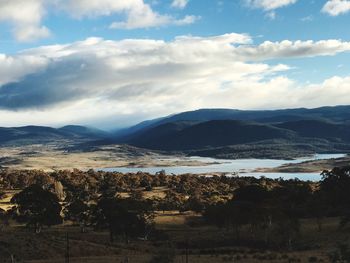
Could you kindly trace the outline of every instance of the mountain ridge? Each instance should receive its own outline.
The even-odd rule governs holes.
[[[349,122],[350,124],[350,106],[346,105],[341,105],[339,106],[327,106],[316,108],[300,108],[290,109],[268,110],[244,110],[219,108],[215,109],[201,109],[183,112],[155,119],[144,121],[140,123],[124,129],[122,134],[115,133],[116,138],[120,138],[144,131],[166,123],[178,121],[194,121],[203,122],[213,120],[238,120],[253,121],[265,123],[269,123],[284,122],[294,120],[319,119],[320,120],[338,122],[342,123]]]

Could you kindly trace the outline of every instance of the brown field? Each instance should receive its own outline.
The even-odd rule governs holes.
[[[194,216],[175,213],[169,214],[159,214],[156,219],[157,227],[163,230],[170,235],[172,242],[179,242],[188,238],[190,250],[189,262],[277,262],[293,262],[292,259],[301,259],[295,262],[309,262],[309,258],[316,257],[323,262],[327,262],[327,254],[336,240],[334,239],[335,235],[330,233],[336,232],[337,224],[337,219],[328,219],[325,225],[324,232],[315,235],[314,222],[310,221],[303,222],[302,227],[303,237],[309,245],[317,246],[321,246],[317,249],[312,249],[305,251],[290,252],[286,251],[279,251],[275,252],[228,246],[220,247],[214,246],[209,249],[204,248],[200,249],[190,247],[197,246],[197,243],[208,242],[208,237],[211,241],[210,244],[215,244],[222,236],[230,234],[212,227],[205,227],[193,228],[189,227],[184,224],[187,218]],[[152,244],[152,242],[143,241],[133,242],[130,244],[116,243],[111,246],[108,242],[108,234],[104,233],[92,232],[81,234],[77,228],[72,227],[68,229],[70,238],[70,248],[71,262],[126,262],[125,259],[129,257],[129,262],[141,263],[145,262],[149,262],[153,254],[160,244]],[[24,262],[55,262],[59,263],[64,261],[66,242],[65,235],[67,228],[58,228],[46,229],[42,234],[34,234],[25,229],[18,227],[12,227],[1,231],[0,243],[15,255]],[[176,262],[185,262],[185,250],[177,250]],[[339,240],[347,235],[344,233],[338,233],[336,239]]]
[[[83,170],[114,167],[132,167],[177,166],[187,166],[206,165],[204,163],[189,159],[181,155],[169,155],[159,152],[145,150],[123,145],[115,145],[100,147],[90,151],[86,151],[68,152],[54,145],[30,145],[18,147],[0,147],[0,166],[20,170],[43,170],[45,171],[78,169]]]
[[[155,220],[156,228],[169,237],[164,241],[133,241],[128,244],[121,241],[110,244],[107,232],[97,232],[90,230],[86,233],[81,233],[79,227],[65,225],[56,227],[46,228],[41,234],[34,234],[31,230],[11,222],[11,226],[3,228],[0,234],[0,247],[1,255],[8,253],[8,258],[2,258],[0,262],[10,262],[10,254],[15,254],[19,262],[40,262],[61,263],[65,262],[66,244],[66,233],[69,233],[70,257],[70,262],[107,262],[126,262],[145,263],[149,262],[154,254],[161,249],[176,246],[178,249],[170,249],[176,256],[176,263],[185,263],[186,253],[184,245],[188,239],[188,262],[209,262],[245,262],[249,263],[260,262],[328,262],[328,254],[332,251],[338,242],[348,240],[350,229],[338,230],[338,218],[328,218],[324,220],[323,231],[318,233],[316,221],[312,219],[302,220],[300,236],[304,248],[293,251],[283,250],[273,251],[234,246],[229,244],[233,234],[229,231],[202,224],[201,216],[192,212],[185,213],[173,212],[157,212]],[[244,230],[243,235],[249,240],[249,232]],[[318,261],[309,261],[316,258]]]

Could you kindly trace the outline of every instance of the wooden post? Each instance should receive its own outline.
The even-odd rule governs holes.
[[[189,255],[189,241],[187,236],[186,243],[186,263],[190,262],[189,261],[188,257]]]
[[[66,236],[66,252],[65,259],[65,263],[69,263],[70,259],[69,258],[69,248],[70,250],[69,243],[69,236],[67,231]]]

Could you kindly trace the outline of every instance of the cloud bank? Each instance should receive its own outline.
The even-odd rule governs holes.
[[[304,106],[313,107],[324,105],[345,104],[350,103],[350,77],[333,77],[320,83],[302,85],[285,76],[290,69],[288,65],[274,63],[275,59],[328,56],[350,51],[350,43],[339,40],[266,42],[256,45],[249,35],[233,33],[210,37],[182,36],[170,41],[147,39],[127,39],[119,41],[112,41],[99,38],[92,38],[64,45],[45,46],[23,51],[13,56],[0,54],[0,115],[2,122],[8,125],[27,116],[27,121],[35,124],[43,120],[56,123],[91,122],[105,118],[105,122],[116,116],[149,117],[205,107],[221,107],[248,109],[255,108],[279,108]]]

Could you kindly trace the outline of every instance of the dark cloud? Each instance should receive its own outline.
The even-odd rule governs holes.
[[[92,77],[97,72],[101,71],[103,67],[99,65],[99,69],[96,68],[97,64],[85,59],[68,59],[51,63],[44,71],[29,75],[16,82],[6,84],[0,87],[0,107],[3,108],[16,110],[30,108],[45,108],[56,104],[78,100],[92,95],[95,91],[89,86],[87,84]]]

